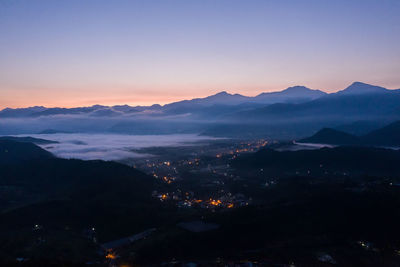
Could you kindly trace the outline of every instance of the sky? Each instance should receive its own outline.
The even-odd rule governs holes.
[[[68,107],[98,104],[112,105],[116,104],[147,105],[156,103],[163,104],[184,99],[207,96],[222,91],[253,96],[263,92],[282,90],[290,86],[301,85],[330,92],[343,89],[356,80],[390,88],[400,88],[400,1],[396,0],[313,0],[151,0],[64,0],[0,0],[0,108],[42,105],[50,107],[59,106]]]

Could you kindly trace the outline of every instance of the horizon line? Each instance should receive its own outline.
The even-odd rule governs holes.
[[[358,83],[367,85],[372,86],[381,87],[388,90],[396,90],[400,88],[388,88],[377,85],[365,83],[358,81],[354,81],[350,85],[343,89],[339,89],[334,91],[326,91],[322,89],[313,89],[308,87],[304,85],[298,85],[290,86],[284,89],[275,91],[263,91],[253,96],[250,96],[239,93],[232,93],[226,90],[219,91],[213,94],[200,97],[197,97],[189,99],[183,99],[170,102],[160,103],[156,103],[152,102],[146,105],[134,104],[127,102],[113,104],[109,104],[98,102],[94,104],[89,105],[73,106],[57,106],[39,105],[41,104],[36,105],[15,107],[11,107],[7,106],[0,109],[2,111],[8,109],[22,109],[39,107],[48,109],[53,108],[63,108],[67,109],[76,108],[82,108],[98,106],[109,107],[121,106],[138,107],[149,107],[158,105],[162,107],[166,105],[184,101],[189,101],[198,99],[202,99],[224,93],[234,96],[235,95],[239,95],[245,97],[253,98],[265,93],[277,93],[282,92],[288,89],[296,87],[304,87],[310,90],[315,91],[320,91],[328,95],[334,94],[344,90],[353,85]]]

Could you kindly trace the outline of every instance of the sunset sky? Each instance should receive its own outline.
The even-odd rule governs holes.
[[[107,0],[57,0],[0,0],[0,109],[7,107],[22,107],[38,105],[71,107],[98,104],[120,104],[145,105],[206,96],[223,90],[246,95],[255,95],[262,92],[281,90],[294,85],[302,85],[331,92],[344,88],[354,81],[361,81],[391,88],[400,88],[400,0],[357,1],[345,0],[292,1],[282,0],[271,1],[265,0],[151,0],[133,1]]]

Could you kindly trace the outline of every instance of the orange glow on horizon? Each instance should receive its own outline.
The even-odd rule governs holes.
[[[155,104],[163,105],[174,102],[206,97],[220,92],[225,91],[231,94],[241,94],[247,96],[255,96],[264,92],[271,92],[284,90],[288,87],[296,85],[296,83],[291,84],[277,83],[266,86],[257,84],[250,85],[230,84],[188,84],[174,83],[163,86],[157,85],[142,85],[134,86],[109,84],[105,85],[92,85],[81,87],[74,85],[70,87],[68,86],[48,87],[50,86],[18,87],[0,88],[0,110],[7,107],[12,108],[21,108],[35,106],[44,106],[49,108],[56,107],[62,107],[66,108],[90,106],[95,105],[102,105],[111,106],[115,105],[148,106]],[[310,84],[308,87],[313,88]]]
[[[138,88],[129,88],[125,86],[116,88],[103,86],[96,87],[78,88],[74,87],[68,88],[63,87],[57,88],[41,88],[37,87],[31,88],[0,88],[0,110],[7,108],[22,108],[36,106],[44,106],[49,108],[56,107],[62,107],[66,108],[79,107],[98,105],[112,106],[117,105],[144,106],[150,106],[154,104],[164,105],[169,103],[197,98],[203,98],[220,92],[225,91],[231,94],[239,94],[252,97],[261,93],[281,91],[289,87],[297,85],[303,85],[312,89],[318,89],[326,92],[331,93],[344,89],[351,84],[351,82],[341,85],[330,85],[328,89],[320,84],[314,83],[292,82],[285,84],[274,84],[269,86],[249,85],[245,86],[239,85],[224,86],[218,85],[213,86],[177,85],[170,85],[163,87],[159,87],[151,88],[146,86]],[[386,84],[378,82],[374,83],[367,82],[388,88],[398,88],[394,86],[387,86]]]

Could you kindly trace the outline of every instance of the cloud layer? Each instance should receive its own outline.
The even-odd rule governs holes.
[[[189,144],[194,144],[199,141],[215,139],[211,137],[201,136],[190,134],[158,135],[131,135],[109,134],[41,134],[39,135],[29,135],[29,136],[60,142],[57,144],[45,145],[42,147],[61,158],[73,158],[87,160],[101,159],[104,160],[118,160],[150,156],[151,155],[136,153],[132,151],[134,149],[150,147],[175,146],[183,146]]]

